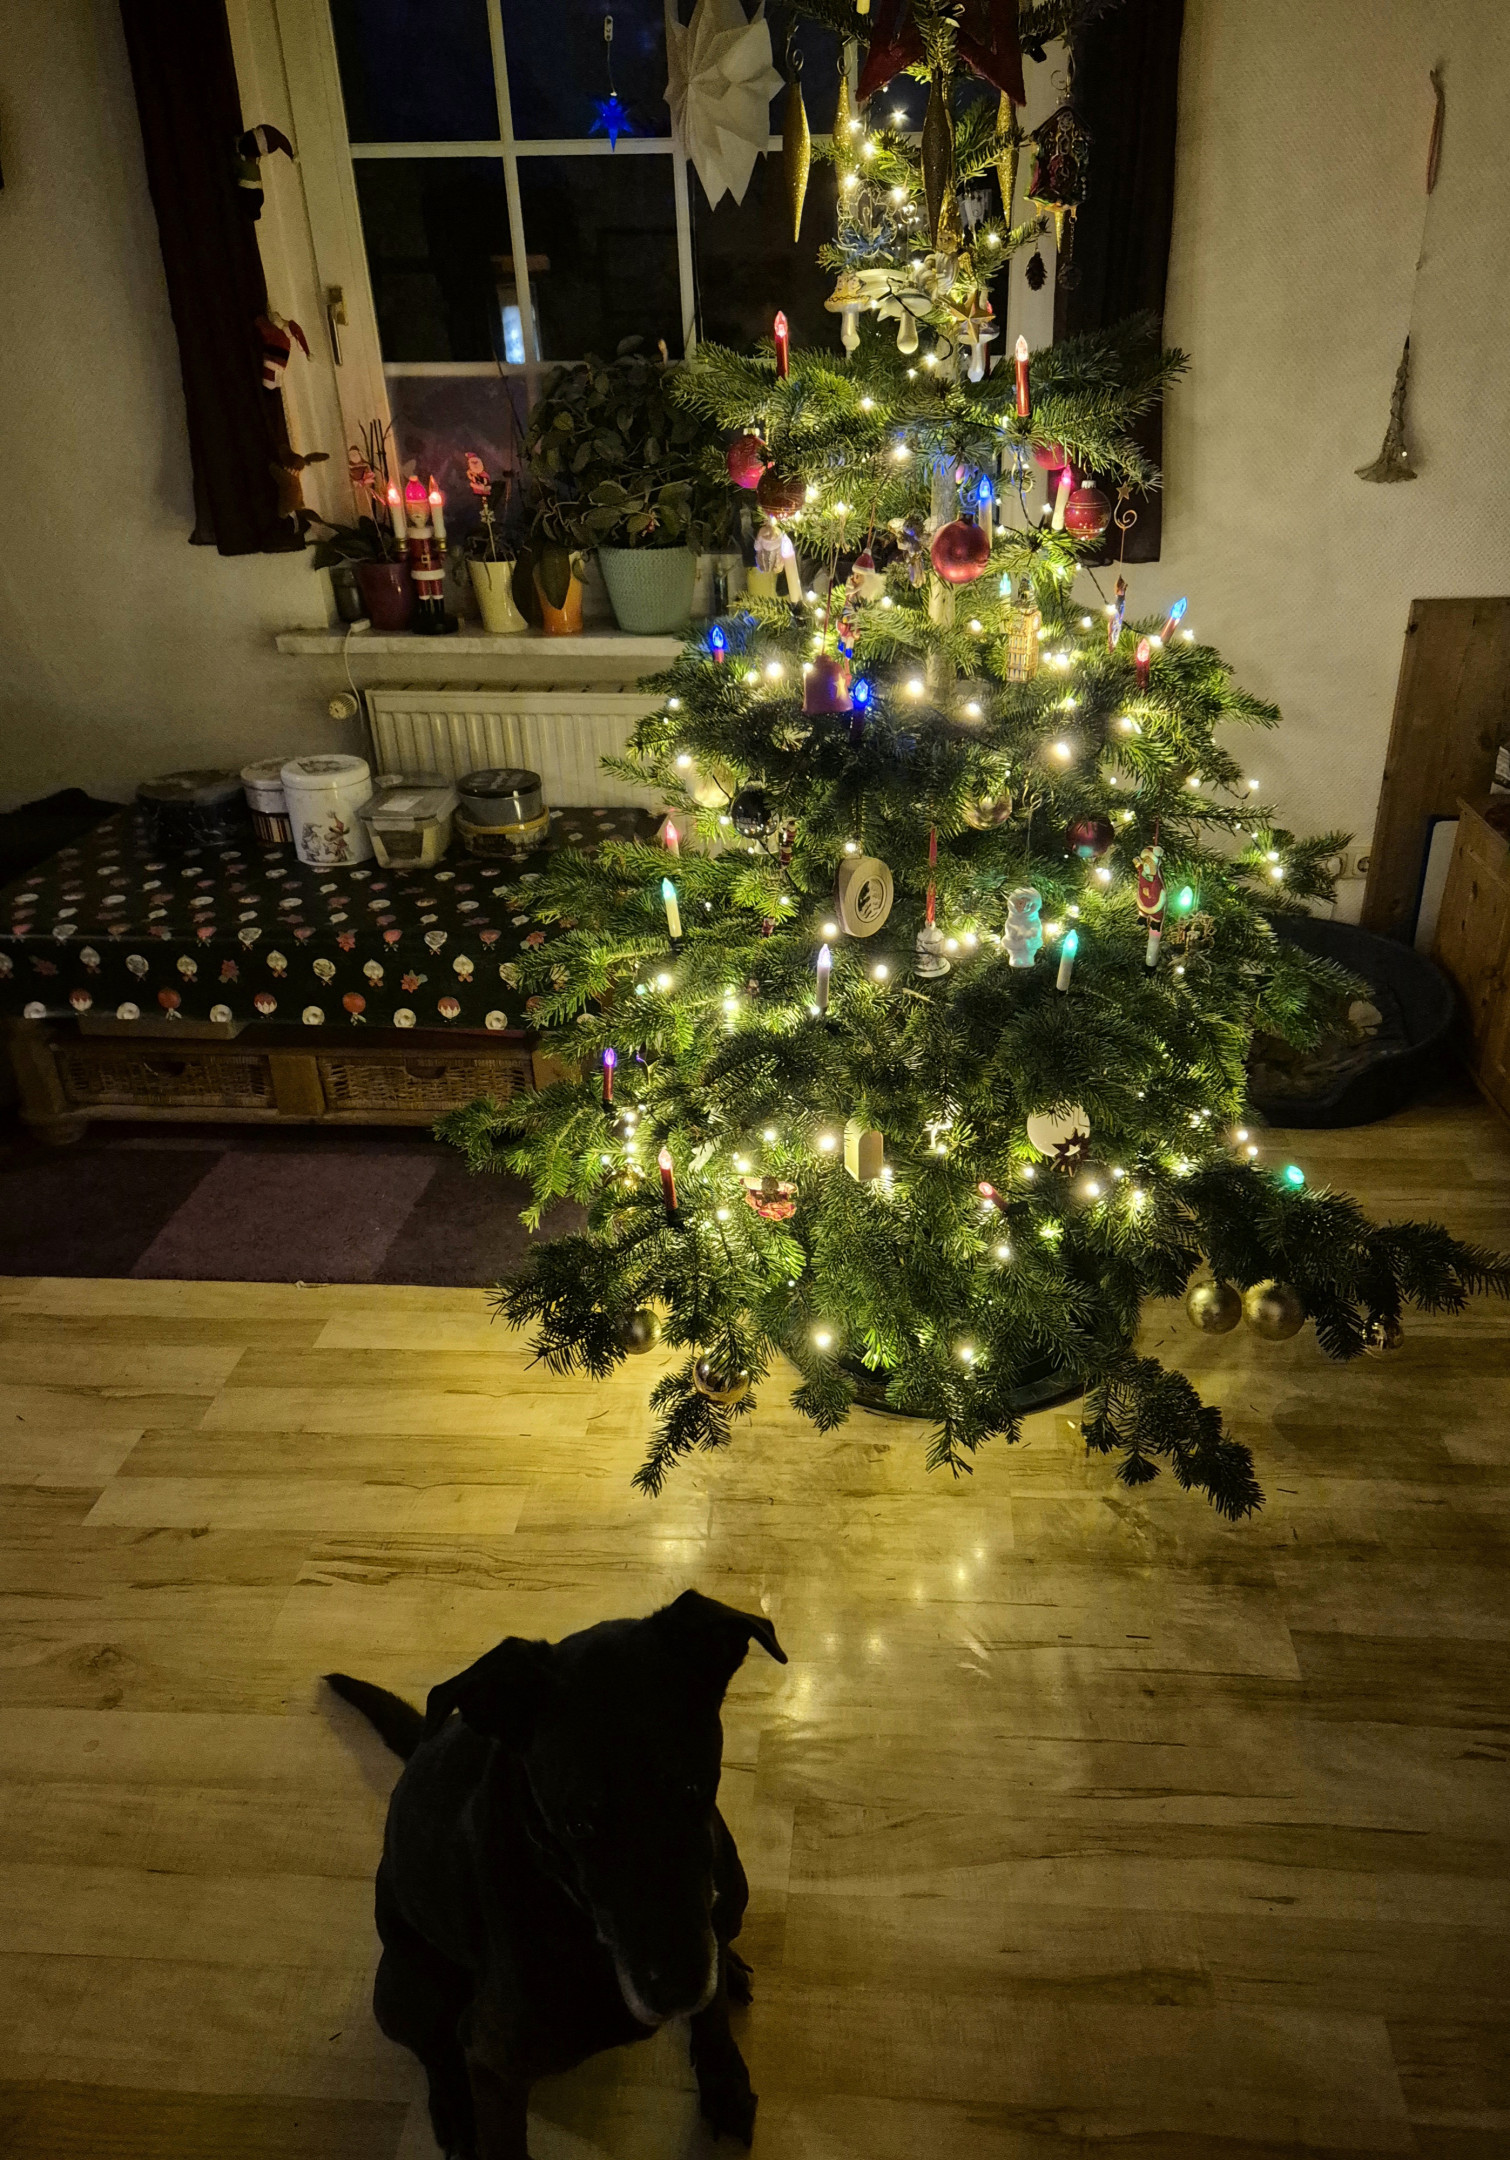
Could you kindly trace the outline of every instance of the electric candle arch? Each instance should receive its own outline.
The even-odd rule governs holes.
[[[782,317],[763,356],[699,347],[678,389],[732,439],[761,441],[767,585],[655,680],[661,703],[636,730],[635,774],[668,804],[683,845],[670,880],[665,849],[616,844],[547,866],[521,903],[559,932],[520,964],[546,1039],[569,1067],[618,1040],[620,1120],[587,1133],[569,1082],[449,1121],[474,1158],[524,1165],[543,1200],[566,1192],[590,1209],[587,1231],[537,1246],[499,1302],[565,1368],[598,1372],[637,1314],[659,1308],[680,1363],[656,1386],[657,1435],[640,1478],[653,1491],[687,1449],[721,1444],[779,1355],[799,1367],[798,1407],[825,1428],[849,1413],[858,1361],[931,1422],[930,1461],[960,1465],[992,1433],[1015,1437],[1045,1336],[1068,1387],[1087,1390],[1086,1435],[1137,1485],[1166,1463],[1231,1515],[1258,1497],[1249,1455],[1182,1379],[1128,1349],[1140,1300],[1209,1250],[1240,1289],[1280,1283],[1253,1323],[1272,1335],[1296,1299],[1333,1354],[1352,1354],[1412,1301],[1510,1287],[1506,1265],[1407,1226],[1382,1240],[1345,1201],[1313,1195],[1246,1138],[1240,1047],[1260,1006],[1304,1030],[1330,992],[1294,947],[1280,957],[1264,911],[1326,893],[1334,835],[1299,841],[1260,807],[1218,731],[1278,716],[1238,688],[1165,591],[1105,594],[1083,567],[1101,506],[1070,516],[1085,464],[1116,487],[1147,479],[1130,424],[1181,365],[1124,332],[1058,349],[1042,370],[1021,340],[1009,364],[972,380],[961,323],[978,315],[952,249],[923,253],[950,214],[907,139],[864,119],[839,142],[841,238],[864,296],[853,354],[803,351]],[[933,550],[965,504],[992,573],[953,586]],[[732,847],[735,795],[757,789],[768,806],[763,830]],[[889,239],[859,217],[861,190],[880,191]],[[796,542],[825,575],[806,598],[794,575]],[[1043,1152],[1032,1138],[1070,1118],[1070,1138]]]

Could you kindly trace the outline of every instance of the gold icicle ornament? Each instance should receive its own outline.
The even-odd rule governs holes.
[[[838,79],[838,91],[832,133],[836,153],[849,148],[849,138],[854,131],[852,125],[854,116],[850,98],[847,78],[841,67]]]
[[[800,239],[801,222],[811,163],[811,137],[801,84],[802,58],[800,52],[792,52],[789,61],[791,69],[784,110],[782,145],[783,172],[794,240]]]
[[[1009,138],[1008,149],[995,165],[1002,199],[1004,223],[1010,229],[1012,221],[1012,207],[1016,189],[1022,133],[1015,106],[1007,94],[1003,91],[999,97],[997,132]]]
[[[951,78],[944,69],[935,67],[930,75],[930,94],[921,136],[921,169],[930,234],[935,249],[952,253],[958,251],[961,241],[955,183],[954,137],[951,113]],[[945,237],[952,224],[953,240]]]

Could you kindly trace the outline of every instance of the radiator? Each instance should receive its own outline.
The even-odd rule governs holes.
[[[500,689],[442,685],[371,687],[366,694],[376,771],[414,777],[433,774],[453,781],[472,770],[489,767],[526,767],[539,772],[547,804],[661,807],[657,794],[602,771],[601,758],[625,753],[634,724],[659,702],[637,691],[602,686]]]

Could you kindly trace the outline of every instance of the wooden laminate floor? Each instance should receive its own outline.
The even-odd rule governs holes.
[[[431,2151],[410,2065],[372,2026],[370,1885],[393,1762],[315,1678],[337,1664],[416,1694],[508,1631],[555,1635],[607,1614],[641,1612],[687,1585],[770,1609],[792,1660],[784,1671],[753,1654],[729,1700],[724,1802],[751,1873],[757,1997],[742,2034],[762,2104],[756,2151],[765,2160],[1270,2160],[1298,2154],[1485,2160],[1510,2153],[1510,1598],[1510,1315],[1501,1307],[1415,1324],[1395,1360],[1329,1368],[1307,1335],[1285,1346],[1198,1337],[1173,1307],[1149,1323],[1258,1449],[1269,1507],[1230,1527],[1168,1482],[1130,1496],[1086,1457],[1062,1410],[958,1483],[924,1475],[914,1429],[863,1417],[820,1439],[772,1397],[726,1458],[681,1473],[658,1504],[632,1494],[654,1358],[602,1386],[551,1382],[467,1291],[49,1280],[0,1283],[0,2145],[14,2160],[417,2160]],[[1510,1140],[1485,1111],[1456,1096],[1376,1129],[1294,1139],[1289,1152],[1386,1213],[1432,1213],[1476,1239],[1510,1241]],[[534,2160],[688,2160],[705,2149],[675,2033],[536,2091]]]

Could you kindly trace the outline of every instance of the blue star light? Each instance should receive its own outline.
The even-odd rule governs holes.
[[[635,130],[628,112],[616,91],[610,90],[609,96],[593,101],[596,116],[589,129],[590,134],[607,133],[611,149],[615,149],[620,134],[634,134]]]

